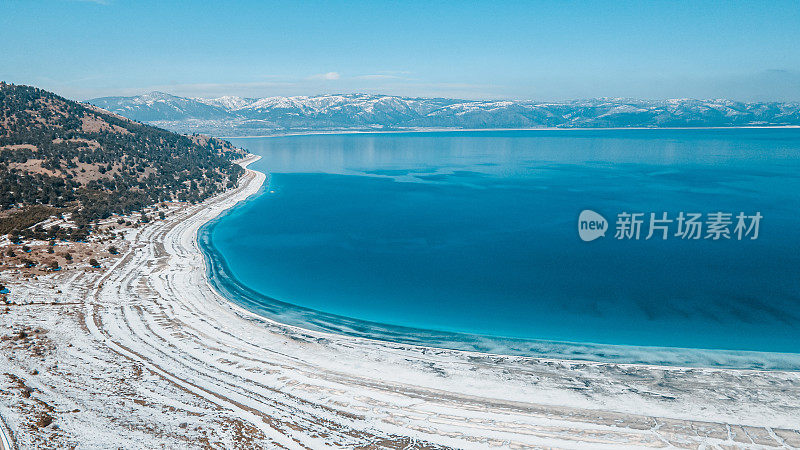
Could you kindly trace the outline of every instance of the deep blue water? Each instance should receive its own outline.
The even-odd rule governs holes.
[[[509,338],[508,353],[526,353],[527,340],[605,344],[800,353],[800,129],[746,130],[616,130],[508,131],[300,136],[231,140],[263,158],[250,167],[270,174],[267,188],[205,228],[201,233],[222,290],[247,306],[273,318],[310,327],[341,331],[408,342],[435,339],[478,343],[473,348],[504,352],[502,342],[473,335]],[[681,212],[762,214],[758,240],[683,240],[678,237],[645,240],[650,211],[674,219]],[[604,238],[585,243],[578,238],[577,217],[586,208],[602,214],[613,227]],[[646,212],[640,240],[616,240],[613,228],[619,212]]]

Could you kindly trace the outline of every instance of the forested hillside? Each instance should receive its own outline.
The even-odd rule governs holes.
[[[200,135],[186,136],[129,120],[90,105],[74,102],[37,88],[0,82],[0,234],[16,234],[22,236],[84,238],[90,231],[92,222],[109,216],[113,213],[127,213],[158,202],[175,200],[193,202],[200,201],[236,183],[243,169],[231,161],[243,157],[244,151],[235,148],[228,142]],[[67,214],[77,227],[52,230],[30,227],[49,216]]]

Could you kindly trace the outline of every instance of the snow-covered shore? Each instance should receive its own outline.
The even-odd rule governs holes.
[[[200,226],[260,189],[266,175],[249,170],[238,188],[151,224],[128,231],[126,252],[108,270],[51,274],[34,280],[1,280],[31,305],[10,307],[0,318],[0,413],[19,448],[80,445],[88,448],[187,447],[283,447],[287,448],[358,447],[397,448],[405,447],[524,448],[535,446],[609,448],[640,447],[800,447],[800,373],[626,365],[490,355],[410,346],[307,331],[255,316],[221,297],[207,282],[205,265],[196,238]],[[53,419],[51,424],[35,423],[45,414]]]

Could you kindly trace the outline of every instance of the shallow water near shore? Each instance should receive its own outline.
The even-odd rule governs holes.
[[[797,273],[800,261],[800,129],[743,129],[739,130],[599,130],[461,132],[299,136],[231,140],[263,158],[250,167],[270,174],[263,191],[202,228],[199,238],[216,287],[235,302],[273,319],[309,328],[409,343],[499,353],[629,362],[800,369],[800,278]],[[762,214],[758,239],[645,239],[647,222],[639,240],[616,240],[613,227],[620,212],[666,213],[673,219],[681,212]],[[577,215],[586,208],[604,215],[612,229],[593,243],[578,239]]]

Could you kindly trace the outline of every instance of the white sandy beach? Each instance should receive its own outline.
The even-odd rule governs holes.
[[[13,336],[23,325],[31,328],[26,346],[11,338],[0,341],[0,414],[18,448],[77,446],[83,448],[221,447],[226,448],[439,448],[529,448],[533,447],[582,448],[697,447],[728,448],[800,448],[800,372],[707,369],[595,363],[490,355],[410,346],[307,331],[254,316],[221,297],[207,282],[205,264],[195,239],[200,226],[258,190],[266,175],[249,169],[238,188],[127,233],[128,246],[113,267],[105,270],[57,273],[30,280],[2,279],[15,295],[31,302],[0,314],[0,335]],[[30,423],[45,412],[54,418],[52,424],[37,428]]]

